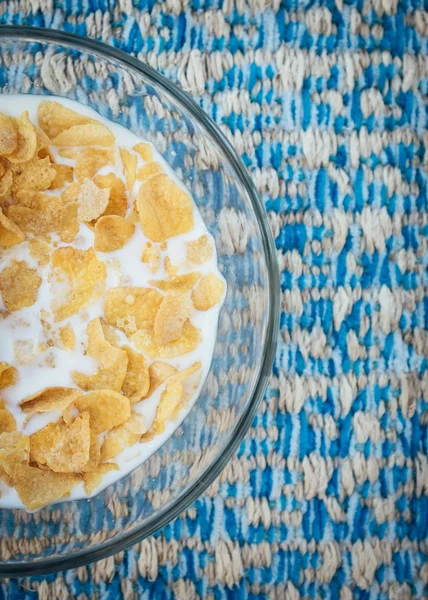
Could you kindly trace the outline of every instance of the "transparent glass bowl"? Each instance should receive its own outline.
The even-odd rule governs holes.
[[[145,64],[113,48],[85,38],[43,29],[0,26],[0,87],[3,94],[16,93],[54,95],[73,99],[90,106],[109,119],[127,127],[154,143],[191,192],[216,243],[220,268],[228,284],[227,296],[220,316],[218,334],[211,369],[200,397],[188,416],[172,436],[146,463],[90,500],[64,502],[31,514],[21,510],[0,510],[0,576],[18,576],[72,568],[119,551],[151,534],[176,516],[201,494],[220,472],[249,427],[263,394],[272,365],[279,318],[279,280],[274,246],[266,215],[251,180],[240,159],[216,126],[190,97]]]

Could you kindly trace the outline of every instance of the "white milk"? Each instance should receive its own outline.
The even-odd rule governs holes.
[[[6,362],[19,369],[19,378],[15,386],[2,390],[1,395],[17,422],[17,429],[28,435],[62,416],[57,410],[30,418],[21,411],[19,405],[25,398],[46,388],[56,386],[75,387],[71,374],[75,370],[90,374],[96,371],[96,361],[84,354],[86,343],[86,328],[89,321],[104,314],[104,296],[78,314],[55,325],[50,310],[52,291],[48,282],[49,265],[40,268],[29,252],[28,241],[4,250],[0,256],[0,273],[13,259],[26,261],[31,267],[36,268],[43,281],[39,289],[37,301],[33,306],[15,312],[0,321],[0,362]],[[94,495],[131,471],[151,456],[172,434],[192,408],[210,368],[216,337],[220,304],[207,311],[194,313],[192,323],[200,329],[202,341],[195,351],[173,359],[160,359],[181,370],[200,360],[202,364],[202,377],[186,408],[182,410],[174,421],[167,422],[165,431],[150,441],[136,444],[113,459],[121,470],[108,473]],[[150,287],[149,280],[166,278],[162,258],[169,256],[173,265],[179,265],[186,257],[186,243],[208,233],[197,207],[193,201],[194,227],[191,231],[168,240],[166,250],[162,252],[159,270],[153,276],[149,267],[141,261],[142,251],[148,240],[138,224],[133,236],[122,249],[108,253],[97,252],[97,257],[107,265],[107,288],[124,285]],[[43,100],[52,99],[80,113],[94,118],[106,124],[123,147],[131,150],[141,139],[125,128],[107,120],[91,109],[76,102],[59,98],[25,95],[0,95],[0,111],[15,117],[27,109],[32,123],[37,124],[37,106]],[[37,346],[46,341],[39,317],[43,309],[49,316],[45,319],[56,330],[69,324],[76,334],[76,349],[71,352],[52,347],[41,353],[36,352]],[[143,414],[148,427],[153,421],[164,385],[159,387],[151,397],[133,406],[133,411]],[[70,245],[83,250],[94,245],[94,233],[85,224],[81,224],[79,233],[73,244],[63,244],[56,234],[50,234],[57,247]],[[25,508],[14,490],[0,480],[0,507]],[[194,268],[179,269],[178,275],[195,269],[203,274],[214,273],[220,277],[215,250],[210,261]],[[162,165],[164,170],[181,188],[186,189],[153,146],[153,159]],[[116,176],[125,180],[117,147],[116,169],[110,165],[100,170],[100,174],[115,172]],[[25,365],[17,361],[13,349],[17,342],[25,344]],[[87,498],[82,483],[73,489],[70,499]],[[60,157],[53,148],[55,163],[73,165],[73,161]],[[130,208],[141,183],[137,181],[130,195],[129,202]],[[0,295],[0,311],[5,308]],[[139,158],[137,169],[145,163]],[[120,262],[120,270],[116,266],[116,260]]]

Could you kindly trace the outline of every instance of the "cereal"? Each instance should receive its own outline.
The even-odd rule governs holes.
[[[74,332],[70,325],[61,328],[59,334],[63,349],[70,351],[74,350],[76,343],[75,333]]]
[[[13,431],[11,432],[4,432],[0,434],[0,467],[3,473],[13,482],[15,479],[17,465],[28,463],[30,452],[30,442],[29,437],[17,431]]]
[[[82,125],[95,122],[94,120],[68,108],[55,101],[48,100],[48,101],[41,102],[38,108],[38,118],[40,126],[47,135],[51,139],[57,136],[64,131],[65,131],[76,125]]]
[[[97,488],[101,483],[104,475],[113,470],[119,471],[119,467],[114,463],[102,463],[97,466],[96,469],[89,473],[85,473],[83,477],[85,491],[87,495],[91,495]]]
[[[79,231],[78,211],[79,207],[78,202],[70,202],[64,206],[62,213],[61,224],[59,232],[60,237],[62,242],[71,243],[76,237]]]
[[[107,127],[100,123],[95,122],[86,124],[73,126],[52,139],[52,144],[58,146],[91,146],[95,145],[104,146],[111,146],[114,142],[114,138],[113,136]]]
[[[19,192],[15,198],[19,204],[10,206],[7,210],[7,216],[24,232],[39,235],[44,235],[53,232],[58,231],[61,225],[63,210],[61,199],[55,196],[50,196],[42,192],[27,191],[29,192]]]
[[[94,229],[95,233],[94,244],[95,250],[102,252],[111,252],[122,248],[129,240],[132,236],[135,230],[135,226],[122,217],[115,215],[101,216],[97,221]]]
[[[204,311],[211,308],[220,302],[224,292],[224,281],[215,275],[213,274],[209,274],[201,279],[201,280],[192,292],[191,296],[194,306],[197,310]]]
[[[193,226],[193,212],[190,197],[170,179],[164,174],[158,174],[151,177],[142,183],[139,190],[136,203],[143,231],[152,241],[160,242],[182,233],[189,231]]]
[[[11,413],[7,409],[4,402],[0,400],[0,433],[8,432],[7,433],[16,431],[16,423],[15,419]]]
[[[59,421],[54,423],[50,423],[30,436],[30,453],[31,459],[41,465],[45,465],[55,472],[66,473],[73,473],[78,472],[88,463],[90,446],[89,413],[83,411],[74,421],[71,425],[67,425],[64,421]]]
[[[93,431],[90,431],[90,438],[89,457],[88,461],[81,469],[81,473],[88,473],[93,471],[96,469],[100,462],[101,451],[99,442],[98,437]]]
[[[0,274],[0,291],[6,308],[11,311],[16,311],[26,307],[32,306],[36,301],[38,293],[42,280],[35,269],[31,269],[25,261],[19,261],[13,260]]]
[[[126,351],[128,358],[128,362],[126,374],[122,386],[122,391],[129,399],[132,404],[138,402],[148,393],[150,382],[149,371],[145,360],[143,356],[133,350],[129,346],[125,346],[122,348]]]
[[[51,285],[58,287],[58,292],[54,296],[51,307],[56,322],[61,321],[78,312],[101,296],[104,292],[106,279],[106,265],[98,260],[92,247],[85,251],[76,249],[72,247],[63,247],[54,251],[51,258],[52,268],[50,275]]]
[[[6,115],[0,112],[0,156],[6,156],[12,154],[16,149],[18,145],[18,131],[14,120]]]
[[[0,247],[8,247],[19,244],[25,239],[25,235],[14,222],[9,219],[3,212],[0,207]]]
[[[55,387],[47,388],[33,395],[26,398],[21,402],[20,407],[23,412],[32,414],[48,412],[54,410],[64,410],[67,406],[80,398],[83,394],[81,390],[75,388]]]
[[[131,446],[136,443],[147,430],[144,419],[140,414],[132,414],[126,422],[113,429],[106,434],[101,450],[101,460],[106,461],[115,457],[127,447]]]
[[[3,174],[0,180],[0,204],[2,207],[9,205],[9,199],[13,182],[13,175],[11,170],[6,170]]]
[[[126,181],[128,190],[132,190],[136,177],[137,157],[133,154],[124,148],[120,148],[120,155],[123,163],[124,169],[124,173],[126,177]]]
[[[15,122],[18,132],[17,146],[13,152],[7,156],[7,160],[14,164],[27,162],[33,158],[36,152],[37,146],[37,135],[35,127],[31,122],[27,110],[22,115],[15,120]]]
[[[40,239],[36,238],[33,238],[28,241],[29,252],[31,257],[35,258],[38,262],[38,266],[42,267],[47,265],[50,261],[50,257],[51,247],[48,243]]]
[[[155,318],[154,327],[155,340],[162,346],[180,338],[182,334],[184,324],[191,316],[193,309],[191,301],[188,294],[172,291],[168,291],[164,297]]]
[[[105,305],[104,309],[107,322],[123,331],[127,334],[131,334],[140,329],[148,329],[153,328],[157,311],[162,301],[162,297],[160,293],[149,288],[127,287],[118,287],[107,290]]]
[[[152,243],[148,242],[144,248],[141,259],[143,263],[147,264],[151,270],[152,274],[156,273],[159,267],[160,261],[160,255],[159,250],[153,247]]]
[[[52,164],[51,167],[55,172],[54,178],[50,184],[49,189],[56,189],[61,188],[65,185],[71,183],[73,180],[73,168],[69,166],[65,165],[57,164]]]
[[[74,405],[80,413],[85,412],[89,412],[90,418],[90,427],[93,432],[97,434],[110,430],[126,421],[131,415],[129,399],[119,393],[109,390],[100,390],[91,392],[83,396],[74,403]]]
[[[208,235],[204,235],[195,240],[187,243],[187,258],[192,264],[199,265],[205,263],[210,260],[213,255],[213,248],[210,240]]]
[[[133,150],[135,150],[141,157],[145,162],[148,162],[152,160],[153,155],[151,146],[147,143],[141,142],[134,145]]]
[[[106,208],[103,213],[104,216],[109,215],[116,215],[124,217],[126,214],[128,206],[128,198],[125,185],[122,180],[117,177],[112,173],[105,175],[99,175],[95,177],[94,182],[101,190],[109,190],[109,200]]]
[[[101,168],[114,162],[114,153],[110,150],[89,148],[81,151],[77,154],[75,168],[76,179],[82,184],[87,179],[92,179]]]
[[[72,182],[63,192],[61,195],[61,201],[65,204],[76,202],[78,202],[78,199],[80,191],[80,184],[77,182]]]
[[[21,500],[28,509],[33,510],[62,499],[69,496],[71,489],[81,480],[76,474],[56,473],[49,470],[44,470],[21,463],[15,468],[15,486]]]
[[[155,174],[162,172],[162,168],[160,164],[155,162],[148,162],[139,169],[137,173],[137,180],[143,181]]]
[[[0,362],[0,390],[11,386],[15,384],[17,379],[17,372],[16,368],[10,365],[6,362]]]
[[[194,272],[183,275],[176,276],[171,279],[167,280],[151,280],[149,283],[165,292],[172,290],[179,292],[185,292],[191,290],[202,275],[198,272]]]
[[[159,345],[156,341],[154,333],[147,329],[139,329],[131,338],[135,345],[140,351],[145,353],[151,358],[159,357],[162,358],[171,358],[183,355],[195,349],[199,343],[201,339],[199,330],[188,321],[183,325],[182,336],[178,339],[170,342],[164,345]]]
[[[85,222],[91,221],[98,218],[105,210],[108,204],[110,193],[108,189],[101,189],[92,181],[87,178],[81,186],[78,197],[78,220]]]
[[[34,158],[20,165],[20,172],[16,174],[13,180],[13,187],[16,191],[21,190],[32,190],[36,191],[45,190],[50,187],[56,176],[56,172],[52,165],[49,157],[41,158],[35,156]]]
[[[98,318],[90,322],[87,328],[88,342],[86,353],[98,361],[99,369],[95,374],[91,375],[84,374],[74,371],[72,374],[73,379],[78,386],[86,390],[109,390],[120,391],[127,371],[128,359],[126,351],[119,349],[112,345],[105,339],[103,330],[100,319]]]
[[[147,397],[151,396],[152,393],[163,383],[173,375],[177,372],[177,369],[170,365],[161,361],[155,361],[150,365],[149,370],[150,386],[147,393]]]

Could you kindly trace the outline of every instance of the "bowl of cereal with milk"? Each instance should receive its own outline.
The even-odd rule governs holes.
[[[0,29],[0,526],[1,538],[0,572],[3,576],[64,569],[116,552],[154,532],[174,517],[207,488],[227,462],[250,425],[263,394],[272,364],[278,321],[278,275],[267,217],[243,164],[216,126],[190,97],[143,63],[99,43],[54,31],[5,27]]]

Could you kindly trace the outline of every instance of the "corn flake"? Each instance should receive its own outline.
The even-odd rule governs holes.
[[[201,280],[192,292],[191,296],[194,306],[197,310],[204,311],[209,309],[220,302],[224,292],[225,286],[224,281],[214,274],[209,274],[201,279]]]
[[[92,148],[88,148],[77,153],[77,158],[75,166],[75,172],[77,180],[82,184],[87,179],[92,179],[101,168],[114,162],[114,153],[110,150]]]
[[[191,200],[187,193],[181,190],[167,175],[160,173],[149,178],[141,184],[136,201],[136,205],[140,218],[142,228],[145,235],[153,241],[162,242],[172,237],[188,231],[194,226],[193,213]]]
[[[127,334],[133,333],[139,329],[149,329],[153,328],[155,318],[158,309],[162,301],[162,295],[158,292],[149,288],[129,287],[112,288],[107,291],[104,311],[107,322],[123,331]]]
[[[52,164],[51,167],[55,172],[55,176],[53,180],[52,180],[50,184],[49,189],[55,189],[62,188],[66,184],[70,184],[73,180],[73,169],[71,166],[59,164]]]
[[[211,259],[213,255],[213,249],[212,244],[208,235],[203,235],[196,240],[187,242],[187,259],[192,263],[198,265],[205,263]]]
[[[164,292],[170,291],[185,292],[191,290],[199,279],[200,279],[201,275],[199,272],[193,272],[182,275],[176,276],[171,279],[163,280],[152,280],[148,283],[160,289]]]
[[[129,346],[125,346],[122,348],[126,351],[128,358],[128,364],[125,378],[122,385],[122,391],[129,399],[132,404],[138,402],[148,393],[150,382],[149,371],[145,360],[143,356],[133,350]]]
[[[97,434],[108,431],[124,422],[129,418],[131,413],[129,399],[119,393],[109,390],[98,390],[89,393],[83,396],[74,403],[74,405],[80,413],[85,412],[89,412],[90,418],[90,427],[93,432]],[[69,411],[70,407],[65,410]]]
[[[6,170],[2,175],[0,181],[0,202],[1,206],[7,206],[9,202],[11,191],[12,186],[13,182],[13,174],[11,170]]]
[[[129,240],[132,236],[135,230],[135,226],[122,217],[115,215],[101,216],[97,221],[94,229],[95,233],[94,244],[95,250],[102,252],[111,252],[122,248]]]
[[[77,182],[72,182],[63,192],[61,195],[61,201],[65,204],[76,202],[78,202],[79,195],[80,191],[80,184]]]
[[[75,334],[73,330],[69,324],[68,326],[61,328],[59,333],[60,339],[63,349],[69,351],[73,351],[75,347],[76,341]]]
[[[150,162],[152,159],[153,154],[151,145],[149,143],[139,142],[133,148],[133,150],[137,152],[145,162]]]
[[[145,397],[150,397],[153,392],[162,384],[173,375],[177,372],[177,369],[171,365],[168,364],[161,361],[155,361],[150,365],[149,370],[150,386],[148,391]]]
[[[88,344],[86,353],[98,361],[99,367],[98,371],[92,375],[88,375],[74,371],[72,374],[73,379],[77,385],[83,389],[88,390],[101,390],[106,389],[120,392],[127,370],[128,358],[126,352],[112,345],[105,339],[101,321],[98,317],[89,323],[87,328]]]
[[[131,338],[135,345],[140,351],[145,353],[151,358],[171,358],[183,355],[194,350],[200,341],[200,331],[187,320],[183,327],[181,338],[160,346],[156,341],[154,332],[147,329],[140,329]]]
[[[0,400],[0,434],[5,432],[9,433],[15,431],[16,431],[16,422],[14,417],[6,407],[4,402]]]
[[[143,416],[139,414],[132,414],[126,422],[113,429],[106,434],[101,450],[101,461],[106,461],[115,457],[126,448],[133,445],[138,442],[141,437],[147,430]]]
[[[109,201],[107,207],[102,216],[111,215],[116,215],[124,217],[126,214],[128,207],[128,199],[126,187],[123,181],[112,173],[109,173],[105,175],[97,175],[94,180],[94,183],[101,189],[110,189]]]
[[[63,410],[69,405],[79,399],[82,395],[82,391],[76,388],[54,387],[49,387],[33,395],[26,398],[21,402],[20,407],[23,412],[32,414],[39,413],[43,413],[55,410]]]
[[[148,242],[144,248],[141,259],[143,263],[147,264],[151,270],[152,274],[156,273],[159,267],[160,261],[160,254],[159,250],[153,247],[152,243]]]
[[[70,426],[61,420],[54,423],[50,423],[30,436],[30,453],[32,461],[36,462],[41,466],[45,465],[55,472],[66,473],[70,473],[79,472],[89,461],[90,441],[89,413],[82,412],[74,421]]]
[[[154,162],[149,162],[144,165],[138,170],[137,175],[137,180],[143,181],[147,179],[153,175],[160,173],[162,173],[162,168],[159,163],[152,161]]]
[[[75,125],[60,133],[52,139],[52,144],[56,146],[92,146],[96,145],[103,146],[111,146],[116,141],[113,135],[107,127],[101,123],[94,121],[95,122],[79,125]]]
[[[13,187],[16,191],[21,190],[32,190],[36,191],[45,190],[49,188],[54,180],[56,175],[56,171],[51,164],[50,157],[40,158],[36,156],[29,161],[19,165],[19,173],[15,174],[13,182]]]
[[[7,216],[24,232],[32,233],[38,235],[44,235],[53,232],[58,231],[61,225],[63,213],[63,207],[60,198],[56,196],[51,196],[42,192],[29,191],[23,192],[18,192],[16,197],[17,205],[10,206],[7,210]]]
[[[85,473],[83,477],[85,491],[87,495],[91,495],[99,486],[102,482],[103,476],[109,472],[113,470],[118,471],[119,469],[118,465],[114,463],[103,463],[98,465],[95,470],[89,473]]]
[[[88,461],[81,469],[81,473],[86,473],[94,471],[100,462],[100,458],[101,452],[99,440],[97,435],[92,431],[90,433],[90,440],[89,457]]]
[[[25,240],[25,235],[14,222],[7,217],[0,207],[0,247],[9,247],[20,243]]]
[[[70,202],[64,206],[62,213],[61,225],[60,228],[59,233],[61,241],[65,243],[71,243],[76,237],[79,232],[78,210],[79,208],[77,202]]]
[[[76,125],[82,125],[90,123],[97,123],[93,119],[78,113],[70,109],[55,101],[48,100],[40,103],[38,109],[38,119],[40,126],[46,135],[51,139],[57,136],[62,132],[67,130]]]
[[[190,318],[193,311],[192,303],[187,293],[182,293],[173,291],[169,291],[165,295],[157,313],[154,324],[154,331],[156,342],[163,346],[164,345],[180,338],[182,334],[184,323]]]
[[[28,241],[29,252],[31,257],[35,258],[38,262],[38,266],[43,267],[49,264],[50,258],[51,246],[46,242],[38,238],[33,238]]]
[[[0,112],[0,155],[5,156],[13,153],[16,149],[18,145],[18,133],[16,125],[14,119]]]
[[[29,118],[28,111],[24,111],[15,121],[18,132],[18,141],[17,146],[11,154],[7,156],[8,161],[14,164],[24,163],[32,159],[36,153],[37,147],[37,133],[35,128]]]
[[[0,467],[3,473],[14,483],[16,476],[16,468],[21,464],[28,464],[30,452],[30,441],[28,436],[16,431],[4,432],[0,434]]]
[[[16,383],[17,376],[17,372],[16,368],[10,365],[6,362],[0,362],[0,389],[12,386]]]
[[[98,218],[104,212],[108,205],[110,193],[108,189],[100,189],[93,181],[86,179],[84,183],[81,185],[78,197],[78,220],[85,222],[91,221]]]
[[[106,281],[106,265],[98,260],[92,247],[85,251],[69,247],[56,249],[52,254],[51,260],[52,268],[50,274],[51,285],[58,288],[53,296],[51,306],[55,321],[61,321],[75,314],[99,298],[104,292]]]
[[[56,473],[49,470],[44,470],[21,463],[15,468],[15,486],[21,500],[28,509],[33,510],[62,499],[70,495],[71,489],[81,480],[77,475],[66,473]]]
[[[133,154],[124,148],[120,148],[120,155],[123,163],[124,169],[124,173],[126,177],[126,181],[128,190],[132,190],[136,177],[137,157]]]
[[[31,269],[25,261],[19,261],[13,260],[0,274],[0,291],[6,308],[10,311],[16,311],[26,307],[32,306],[37,300],[38,290],[42,282],[42,280],[37,273],[36,269]]]

